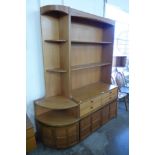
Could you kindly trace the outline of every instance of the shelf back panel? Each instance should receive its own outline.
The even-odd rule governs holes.
[[[95,41],[102,41],[103,39],[103,31],[102,29],[98,27],[94,27],[94,26],[81,23],[75,23],[75,22],[71,24],[71,39],[74,40]]]
[[[41,20],[42,32],[43,40],[51,40],[49,39],[53,40],[57,40],[61,39],[59,37],[59,18],[49,16],[43,15],[41,16]]]
[[[73,72],[72,73],[72,90],[75,89],[83,87],[90,84],[95,83],[100,81],[101,73],[101,68],[99,67],[100,68],[95,68],[80,70]]]
[[[97,63],[102,62],[102,46],[92,45],[81,45],[77,44],[79,45],[72,45],[71,50],[71,66],[80,65],[93,63]]]
[[[45,76],[46,82],[45,80],[46,92],[46,97],[54,96],[58,95],[62,95],[62,90],[61,86],[62,82],[61,75],[60,73],[49,73],[45,72]]]
[[[44,43],[44,65],[45,69],[61,68],[60,59],[60,48],[58,44]]]

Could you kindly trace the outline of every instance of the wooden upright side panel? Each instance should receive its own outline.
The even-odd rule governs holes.
[[[67,71],[67,73],[64,73],[62,76],[62,95],[69,97],[70,95],[70,84],[71,86],[70,81],[70,16],[63,16],[62,18],[61,16],[60,25],[60,38],[67,40],[65,43],[61,44],[60,49],[61,52],[60,53],[61,65],[60,63],[61,67],[61,68],[65,68]]]

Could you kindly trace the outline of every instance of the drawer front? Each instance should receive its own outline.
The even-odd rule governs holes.
[[[96,98],[92,99],[91,98],[92,108],[90,109],[95,110],[101,107],[101,102],[102,104],[101,97],[102,96],[97,96],[99,97],[94,97]]]
[[[91,112],[92,106],[91,107],[91,102],[89,101],[85,102],[84,102],[80,104],[80,116],[83,116]]]
[[[89,100],[90,101],[85,102],[80,104],[80,116],[83,116],[99,108],[100,106],[101,108],[101,102],[102,104],[101,100],[102,102],[101,98],[102,100],[101,96],[98,96],[94,98]]]
[[[117,96],[117,88],[111,90],[110,91],[103,94],[102,95],[102,105],[106,105],[108,102],[112,101],[117,98],[118,94]]]

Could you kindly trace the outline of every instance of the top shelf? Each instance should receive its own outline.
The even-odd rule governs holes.
[[[56,96],[54,97],[49,97],[45,99],[42,99],[35,101],[36,104],[44,108],[47,108],[55,110],[60,110],[72,108],[77,106],[77,104],[71,100],[63,96]]]
[[[115,22],[113,20],[105,18],[105,17],[98,16],[88,13],[74,9],[63,5],[48,5],[41,7],[41,9],[40,10],[42,15],[46,15],[51,16],[60,17],[66,15],[70,15],[72,19],[74,18],[78,19],[79,18],[81,19],[88,20],[101,23],[111,25],[111,26],[115,25]]]
[[[112,44],[112,42],[104,41],[100,42],[96,41],[84,41],[72,40],[71,43],[76,44],[94,44],[101,45]]]

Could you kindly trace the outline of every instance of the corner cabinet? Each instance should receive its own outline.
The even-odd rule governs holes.
[[[65,6],[57,5],[49,5],[41,7],[41,21],[42,41],[43,49],[44,69],[46,93],[44,98],[35,101],[35,115],[37,127],[37,132],[41,138],[42,141],[45,145],[56,148],[65,148],[78,143],[102,125],[117,115],[117,99],[118,91],[117,87],[111,84],[111,75],[113,51],[114,29],[114,21],[101,17],[79,11]]]

